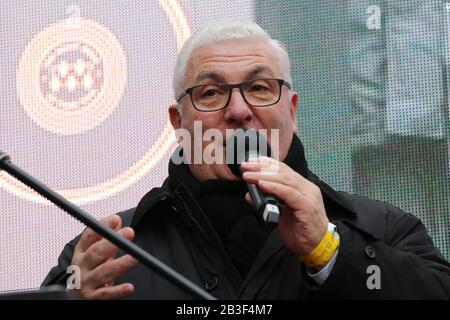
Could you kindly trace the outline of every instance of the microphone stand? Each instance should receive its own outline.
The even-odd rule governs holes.
[[[208,300],[217,300],[216,298],[162,262],[151,255],[146,251],[132,242],[120,236],[114,231],[104,225],[69,201],[40,182],[12,163],[8,155],[0,151],[0,170],[4,170],[12,176],[31,188],[74,217],[103,237],[107,239],[126,253],[130,254],[143,264],[173,284],[180,289],[197,298]]]

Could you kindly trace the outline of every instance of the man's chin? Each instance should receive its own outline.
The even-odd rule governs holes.
[[[226,164],[191,164],[189,166],[193,175],[197,180],[202,181],[218,179],[227,180],[239,180],[239,178],[234,175],[230,170]]]

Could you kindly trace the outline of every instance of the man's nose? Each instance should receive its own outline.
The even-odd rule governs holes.
[[[225,120],[230,121],[235,121],[239,122],[246,121],[250,121],[253,115],[251,108],[244,99],[239,89],[235,87],[231,93],[230,100],[226,109],[225,116]]]

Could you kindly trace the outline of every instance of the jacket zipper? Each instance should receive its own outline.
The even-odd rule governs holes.
[[[200,224],[197,219],[196,219],[187,205],[185,201],[179,192],[176,190],[175,192],[182,203],[185,211],[186,213],[190,218],[199,230],[202,235],[211,243],[212,243],[211,239],[208,237],[206,233],[200,225]]]
[[[203,237],[212,245],[214,246],[214,242],[210,239],[202,227],[198,219],[193,215],[191,210],[189,208],[185,200],[181,195],[177,189],[175,193],[178,198],[181,199],[182,204],[184,208],[185,214],[187,214],[191,220],[195,225],[200,232]],[[233,268],[237,275],[237,273],[238,273],[231,261],[227,255],[224,248],[220,245],[220,241],[218,246],[222,249],[218,251],[222,257],[223,261],[227,261],[228,265],[229,263],[229,268]],[[232,283],[231,288],[232,292],[232,296],[236,299],[239,297],[239,293],[240,289],[238,285]]]

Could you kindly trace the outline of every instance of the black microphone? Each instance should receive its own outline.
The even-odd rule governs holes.
[[[154,257],[134,243],[118,235],[116,232],[99,222],[94,218],[70,202],[12,163],[9,156],[0,150],[0,172],[2,169],[43,196],[81,222],[103,237],[107,239],[118,247],[124,252],[130,254],[143,264],[179,288],[197,298],[209,300],[216,300],[216,298],[159,260]]]
[[[251,157],[264,156],[271,157],[271,149],[265,138],[255,130],[249,129],[239,129],[227,140],[226,149],[226,159],[228,166],[233,174],[241,178],[243,173],[240,169],[240,165]],[[279,201],[271,195],[268,195],[262,192],[260,188],[255,184],[246,183],[255,208],[255,209],[265,222],[270,223],[278,223],[280,214],[280,208]]]

